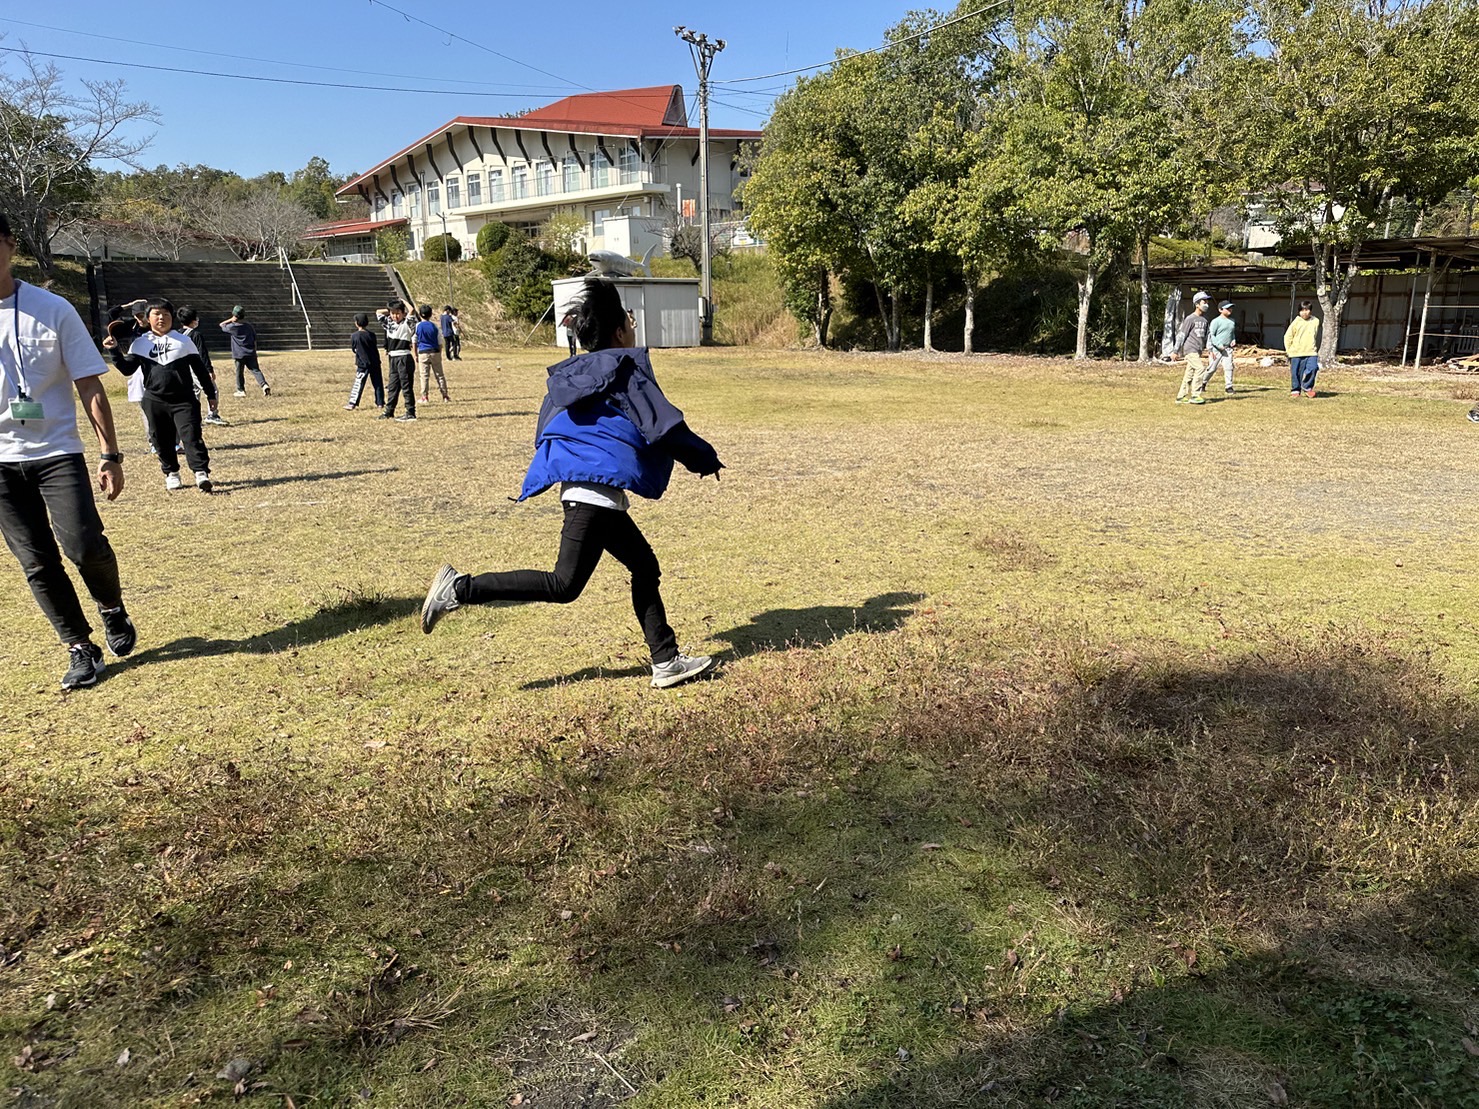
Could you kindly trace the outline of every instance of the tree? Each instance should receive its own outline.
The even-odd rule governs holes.
[[[1366,241],[1382,235],[1395,203],[1421,207],[1436,203],[1479,172],[1479,77],[1472,62],[1472,46],[1479,32],[1472,0],[1449,3],[1404,2],[1357,4],[1341,0],[1315,0],[1293,9],[1282,0],[1253,0],[1254,46],[1228,99],[1233,118],[1246,124],[1238,138],[1238,149],[1285,234],[1312,247],[1316,293],[1322,312],[1321,361],[1334,361],[1342,319]]]
[[[153,137],[130,136],[130,125],[141,121],[158,122],[154,109],[148,103],[127,101],[121,80],[82,80],[80,92],[68,92],[59,69],[21,50],[19,72],[0,68],[0,202],[20,243],[49,277],[53,268],[50,239],[54,229],[78,218],[95,197],[95,161],[114,160],[130,165]]]
[[[507,224],[497,221],[491,221],[480,227],[474,240],[479,257],[485,257],[495,252],[507,241],[511,230]]]
[[[404,227],[399,226],[379,231],[374,238],[376,261],[385,264],[392,264],[405,261],[409,246],[409,235]]]
[[[207,230],[248,260],[275,258],[279,249],[291,253],[296,250],[308,228],[315,222],[311,213],[269,186],[259,185],[239,201],[233,199],[228,189],[220,188],[213,191],[202,213],[202,223]]]

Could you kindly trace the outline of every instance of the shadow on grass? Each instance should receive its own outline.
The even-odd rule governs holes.
[[[275,629],[239,639],[216,639],[191,636],[178,638],[168,643],[136,652],[119,664],[138,665],[184,658],[207,657],[236,654],[272,654],[285,650],[319,643],[368,628],[407,618],[420,610],[422,598],[358,598],[323,608],[309,616]]]
[[[755,615],[748,624],[713,633],[711,637],[730,643],[729,649],[718,654],[721,658],[738,657],[764,650],[792,647],[815,648],[852,634],[883,634],[897,629],[913,614],[912,607],[923,599],[923,594],[908,592],[891,592],[870,598],[858,606],[828,605],[799,609],[775,609]]]
[[[478,420],[496,418],[521,417],[537,416],[537,411],[531,410],[516,410],[512,411],[480,413],[462,417],[466,419]]]
[[[1272,1104],[1469,1106],[1478,1087],[1462,1024],[1474,1000],[1479,909],[1470,854],[1479,794],[1471,707],[1426,663],[1334,637],[1316,644],[1270,643],[1260,655],[1199,665],[1049,644],[1009,665],[967,661],[945,673],[936,654],[888,656],[882,684],[854,685],[818,660],[771,690],[758,674],[739,708],[695,705],[627,733],[602,714],[534,723],[497,751],[428,730],[350,779],[305,773],[301,759],[194,754],[110,792],[64,777],[21,785],[27,816],[7,834],[19,882],[0,940],[25,963],[33,1003],[6,1011],[5,1055],[31,1068],[7,1082],[43,1103],[84,1103],[101,1082],[120,1105],[150,1089],[229,1091],[203,1078],[241,1054],[268,1091],[332,1105],[372,1090],[394,1104],[614,1105],[631,1088],[667,1106],[755,1099],[836,1109],[895,1106]],[[735,641],[796,638],[796,612],[758,616]],[[888,594],[855,611],[898,625],[913,594]],[[89,998],[85,1006],[43,1006],[48,991]],[[284,973],[311,959],[313,975]]]
[[[399,472],[398,467],[380,467],[374,468],[321,473],[310,473],[253,479],[239,480],[219,483],[217,488],[225,493],[300,483],[308,483]]]

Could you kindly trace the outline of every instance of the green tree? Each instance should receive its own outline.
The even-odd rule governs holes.
[[[507,224],[497,221],[490,221],[482,226],[477,232],[475,243],[478,255],[484,257],[490,255],[504,245],[508,238],[511,230]]]
[[[502,247],[479,260],[491,291],[509,314],[532,321],[541,318],[553,304],[552,279],[560,272],[558,262],[523,235],[510,235]]]
[[[406,260],[409,244],[409,236],[404,227],[395,227],[379,231],[374,238],[375,253],[377,261],[383,264],[392,264]]]
[[[462,249],[460,241],[454,236],[449,234],[432,236],[425,240],[422,247],[422,255],[424,260],[431,261],[455,262],[461,259]]]
[[[1423,207],[1438,202],[1479,172],[1479,72],[1473,64],[1473,45],[1479,38],[1474,2],[1353,4],[1340,0],[1313,0],[1293,8],[1281,0],[1255,0],[1250,11],[1256,39],[1236,86],[1225,91],[1232,118],[1245,123],[1237,146],[1287,236],[1308,241],[1313,250],[1316,293],[1322,310],[1321,361],[1333,361],[1352,283],[1360,269],[1363,243],[1383,234],[1395,203]]]

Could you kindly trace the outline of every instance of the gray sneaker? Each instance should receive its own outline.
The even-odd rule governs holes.
[[[434,577],[421,610],[421,626],[424,633],[429,634],[442,617],[461,606],[455,595],[455,583],[459,575],[451,565],[443,565]]]
[[[88,687],[95,684],[105,668],[105,664],[102,650],[90,642],[86,642],[69,647],[69,668],[61,681],[62,688],[68,690]]]
[[[681,653],[666,662],[652,664],[652,688],[668,688],[707,673],[715,666],[715,660],[709,656],[687,656]]]

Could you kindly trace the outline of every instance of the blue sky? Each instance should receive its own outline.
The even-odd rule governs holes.
[[[52,59],[68,79],[120,77],[132,98],[152,102],[161,117],[145,164],[202,163],[250,176],[272,169],[290,171],[321,155],[336,172],[361,171],[457,114],[500,115],[538,106],[575,92],[672,83],[682,84],[696,125],[696,77],[687,47],[671,30],[682,23],[728,42],[715,64],[711,123],[718,127],[761,127],[772,98],[795,77],[724,87],[716,83],[828,61],[839,47],[871,49],[911,7],[896,0],[748,0],[743,4],[641,2],[481,3],[465,0],[249,0],[245,3],[155,0],[141,6],[86,0],[11,6],[0,18],[0,46],[99,60]],[[124,67],[114,62],[376,87],[369,91],[276,84]],[[15,56],[0,53],[0,64],[15,73]],[[428,23],[447,29],[470,42],[437,32]],[[133,11],[133,29],[124,29],[125,13]],[[387,92],[386,87],[437,92]]]

